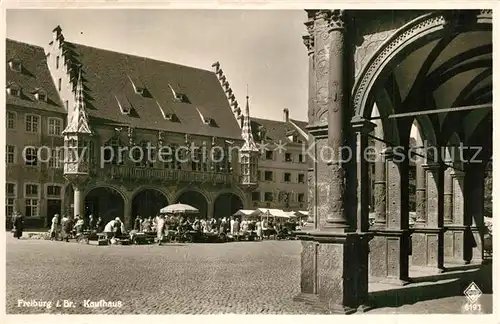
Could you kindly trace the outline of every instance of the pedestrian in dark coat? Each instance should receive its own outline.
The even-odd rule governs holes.
[[[24,225],[24,221],[23,216],[19,213],[17,213],[14,218],[13,221],[13,236],[18,239],[19,239],[22,237]]]

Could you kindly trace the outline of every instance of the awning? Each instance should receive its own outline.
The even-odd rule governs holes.
[[[238,210],[235,214],[234,212],[233,216],[252,216],[256,214],[256,210],[246,210],[240,209],[242,210]]]
[[[279,209],[270,209],[260,208],[255,211],[259,213],[257,214],[262,217],[269,217],[286,218],[290,218],[290,217],[289,213]]]

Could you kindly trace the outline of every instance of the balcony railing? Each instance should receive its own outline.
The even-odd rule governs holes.
[[[128,166],[111,166],[107,166],[101,169],[96,170],[96,176],[111,179],[131,181],[142,180],[172,181],[183,182],[209,183],[224,184],[231,184],[238,181],[238,177],[231,173],[208,172],[200,171],[179,170],[167,169],[162,169]]]

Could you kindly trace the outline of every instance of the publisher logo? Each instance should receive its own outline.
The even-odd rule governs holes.
[[[482,292],[477,285],[473,282],[464,290],[464,293],[467,298],[471,304],[475,304],[482,294]]]

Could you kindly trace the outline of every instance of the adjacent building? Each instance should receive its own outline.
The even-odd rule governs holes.
[[[307,139],[306,122],[290,119],[288,109],[283,109],[283,119],[280,121],[256,118],[251,118],[253,135],[261,150],[260,160],[258,166],[258,186],[251,194],[252,208],[272,208],[297,211],[298,210],[307,210],[308,199],[307,172],[308,167],[307,160]]]
[[[181,202],[197,206],[202,216],[226,216],[250,204],[250,193],[256,185],[256,158],[239,163],[239,153],[244,142],[240,125],[244,118],[228,84],[216,63],[213,72],[72,43],[65,40],[60,27],[53,30],[53,39],[47,49],[7,39],[7,196],[6,213],[10,216],[17,209],[30,219],[41,217],[46,226],[54,213],[95,214],[107,219],[122,217],[129,225],[135,215],[152,216],[162,207],[170,203]]]
[[[178,202],[196,206],[203,217],[222,217],[231,215],[239,209],[262,207],[306,209],[306,165],[301,143],[306,139],[305,123],[289,119],[287,110],[283,122],[251,118],[248,98],[243,112],[218,62],[209,71],[73,43],[65,40],[61,28],[53,29],[53,40],[44,48],[8,39],[6,44],[7,78],[6,122],[7,126],[6,169],[6,216],[18,211],[25,215],[27,222],[47,226],[55,213],[102,216],[105,220],[120,216],[129,226],[136,215],[153,216],[161,207]],[[275,144],[284,144],[284,150],[276,150]],[[261,143],[268,144],[263,151]]]

